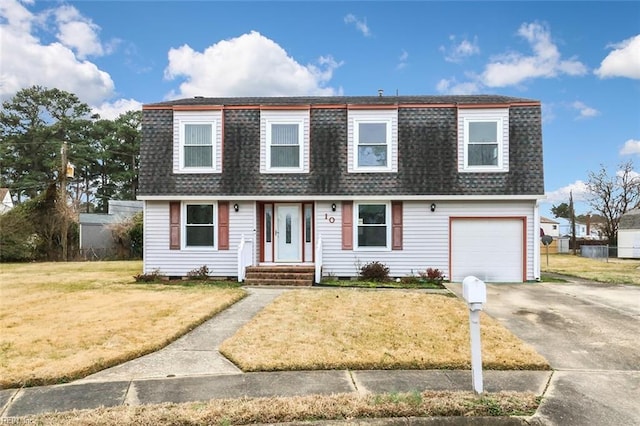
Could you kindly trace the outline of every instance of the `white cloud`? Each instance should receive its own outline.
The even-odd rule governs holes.
[[[131,111],[137,111],[142,109],[142,103],[133,99],[120,99],[113,102],[105,102],[98,106],[93,108],[93,112],[99,114],[101,119],[107,119],[112,120],[116,118],[120,115],[126,112]]]
[[[63,6],[49,10],[37,15],[30,12],[27,8],[32,2],[21,2],[13,0],[1,0],[0,5],[0,13],[4,18],[0,23],[0,50],[2,54],[2,65],[0,69],[0,100],[5,100],[16,94],[19,90],[36,85],[64,90],[77,95],[81,101],[93,105],[101,104],[114,95],[114,84],[109,74],[101,70],[93,63],[82,58],[83,55],[95,54],[100,52],[96,29],[90,21],[80,15],[77,10],[69,6]],[[60,41],[46,44],[33,34],[43,24],[48,32],[59,34]],[[46,18],[51,16],[57,16],[52,22]],[[74,24],[84,22],[84,26]]]
[[[558,189],[554,191],[548,192],[545,194],[546,198],[545,202],[554,203],[568,203],[569,201],[570,193],[572,193],[574,202],[587,201],[589,197],[589,192],[586,183],[581,180],[577,180],[577,181],[564,187]]]
[[[622,155],[640,155],[640,140],[636,140],[630,139],[625,142],[625,143],[623,147],[621,148],[620,153]]]
[[[441,79],[436,86],[436,90],[441,93],[445,93],[455,95],[463,95],[476,94],[481,91],[481,85],[477,81],[463,82],[459,82],[454,78],[449,79]]]
[[[576,101],[570,106],[580,112],[577,118],[581,119],[594,117],[600,114],[598,110],[588,106],[582,102]]]
[[[526,23],[521,25],[517,33],[529,43],[533,51],[533,55],[525,55],[515,52],[505,54],[495,58],[491,63],[487,64],[481,78],[483,84],[489,87],[502,87],[516,85],[533,78],[551,78],[563,74],[574,76],[583,75],[587,72],[586,66],[574,59],[563,60],[557,47],[552,41],[550,31],[540,23]]]
[[[481,53],[478,44],[477,36],[471,41],[467,40],[466,38],[459,42],[456,41],[456,36],[452,35],[449,38],[451,44],[448,48],[440,45],[440,51],[445,54],[445,60],[449,62],[458,63],[462,62],[467,57]]]
[[[53,10],[58,28],[57,39],[65,46],[75,50],[79,58],[83,59],[89,56],[102,56],[105,52],[98,35],[100,28],[89,19],[82,16],[75,7],[65,5]]]
[[[441,92],[456,94],[468,94],[481,92],[487,88],[511,86],[518,86],[529,80],[537,78],[551,78],[563,75],[579,76],[587,73],[587,67],[576,59],[562,59],[557,47],[552,41],[550,30],[538,23],[523,23],[518,30],[517,34],[528,42],[534,54],[527,55],[517,52],[509,52],[492,58],[481,74],[467,73],[468,82],[457,82],[455,78],[442,80],[438,84],[436,89]],[[473,43],[459,44],[460,52],[475,53]],[[447,50],[441,47],[441,51]],[[451,59],[456,58],[452,54]]]
[[[165,78],[169,80],[184,78],[184,82],[180,84],[179,92],[169,93],[168,98],[200,96],[257,96],[332,95],[339,94],[340,91],[324,85],[332,78],[334,70],[343,64],[328,56],[320,57],[316,64],[302,65],[289,56],[285,50],[276,43],[254,31],[232,39],[220,41],[201,52],[197,52],[187,45],[171,49],[168,53],[169,64],[165,70]]]
[[[640,79],[640,34],[616,44],[610,45],[614,50],[608,54],[602,62],[599,68],[593,72],[600,78],[619,77],[625,77],[635,79]]]
[[[366,18],[362,19],[358,19],[355,15],[351,14],[347,14],[344,18],[344,22],[347,24],[354,24],[357,30],[361,32],[366,38],[372,35],[366,21]]]
[[[405,68],[407,66],[407,62],[409,55],[407,51],[403,49],[398,59],[399,61],[396,67],[398,70]]]

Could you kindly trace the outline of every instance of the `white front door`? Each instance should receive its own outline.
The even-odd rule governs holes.
[[[301,210],[299,204],[275,204],[275,262],[302,262],[301,246],[302,236]]]

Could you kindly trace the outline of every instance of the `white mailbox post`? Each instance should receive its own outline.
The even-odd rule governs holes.
[[[482,363],[481,343],[480,332],[480,312],[484,303],[486,303],[486,286],[483,281],[473,276],[467,276],[463,281],[463,297],[468,304],[470,311],[469,317],[470,321],[471,357],[472,373],[472,382],[473,388],[476,393],[483,393]]]

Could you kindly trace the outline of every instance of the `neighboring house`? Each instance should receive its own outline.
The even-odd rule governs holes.
[[[573,235],[571,221],[565,218],[558,218],[559,226],[559,230],[560,236],[565,237],[570,237]],[[576,221],[575,226],[575,233],[576,238],[587,238],[587,225]]]
[[[388,266],[393,277],[415,274],[430,267],[442,270],[453,282],[471,274],[489,282],[522,282],[540,277],[539,253],[540,221],[537,204],[544,194],[540,101],[491,95],[459,96],[221,98],[192,98],[144,105],[138,199],[144,200],[144,273],[156,271],[168,276],[183,276],[205,264],[215,276],[245,278],[245,265],[310,265],[316,267],[316,276],[356,277],[359,265],[378,260]]]
[[[114,256],[117,251],[117,243],[114,238],[110,226],[126,219],[143,210],[143,204],[141,201],[119,200],[109,200],[108,209],[108,214],[94,213],[80,213],[79,218],[79,233],[80,249],[84,258],[102,258]]]
[[[601,230],[600,229],[602,224],[598,222],[594,223],[590,222],[584,223],[576,221],[575,225],[576,233],[576,238],[581,239],[592,239],[599,240],[604,238]],[[570,220],[563,218],[558,218],[559,226],[559,232],[561,237],[572,237],[572,228]]]
[[[542,216],[540,218],[540,225],[545,235],[549,235],[555,238],[559,237],[560,233],[559,222]]]
[[[2,214],[12,209],[14,206],[10,192],[8,188],[0,188],[0,214]]]
[[[640,259],[640,207],[629,211],[623,215],[620,219],[618,230],[618,257],[623,258],[629,258]]]

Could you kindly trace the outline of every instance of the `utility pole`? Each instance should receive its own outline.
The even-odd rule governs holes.
[[[67,260],[67,243],[68,225],[66,203],[67,205],[67,193],[66,189],[67,181],[67,162],[68,164],[67,142],[66,141],[62,143],[61,152],[61,166],[60,185],[59,208],[61,216],[61,236],[62,256],[62,260],[66,262]]]

